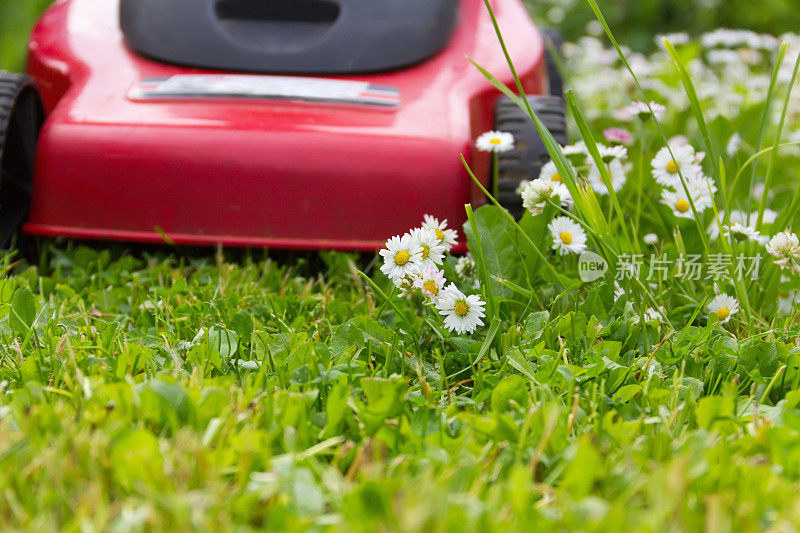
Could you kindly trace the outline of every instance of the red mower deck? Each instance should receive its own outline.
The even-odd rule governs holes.
[[[237,73],[165,64],[142,56],[128,47],[119,24],[119,2],[107,0],[64,0],[51,6],[31,35],[28,71],[39,89],[47,117],[38,141],[29,218],[22,230],[37,235],[150,242],[169,240],[182,244],[366,250],[381,248],[387,235],[399,234],[420,223],[426,212],[447,220],[458,229],[465,219],[464,204],[485,202],[461,165],[462,153],[486,183],[490,159],[472,148],[477,135],[493,127],[498,92],[467,60],[468,56],[508,84],[514,84],[483,0],[461,0],[458,24],[444,49],[419,64],[387,72],[322,76]],[[543,39],[519,0],[493,0],[493,6],[512,57],[528,94],[544,94],[547,80]]]

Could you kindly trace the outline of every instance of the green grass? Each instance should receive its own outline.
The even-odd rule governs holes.
[[[304,529],[313,525],[362,530],[518,529],[531,522],[541,527],[660,530],[666,526],[693,529],[734,520],[742,530],[797,521],[800,430],[796,331],[738,343],[716,326],[690,327],[673,336],[652,359],[636,355],[642,334],[631,315],[600,325],[595,318],[613,300],[609,292],[600,295],[605,304],[536,314],[519,324],[505,323],[499,333],[500,351],[477,358],[482,343],[464,338],[443,339],[420,319],[405,327],[359,280],[347,254],[323,254],[324,278],[303,262],[294,266],[238,258],[236,263],[159,255],[141,258],[85,248],[50,249],[49,268],[20,267],[0,287],[2,399],[0,405],[0,524],[32,530],[127,527],[155,530],[243,526]],[[400,302],[406,317],[420,313],[420,302]],[[644,330],[653,346],[661,342],[657,327]]]
[[[376,300],[357,275],[351,255],[322,254],[323,277],[304,260],[288,265],[239,257],[236,262],[158,255],[141,257],[81,247],[49,248],[45,269],[21,265],[0,286],[0,465],[0,527],[33,530],[167,530],[247,527],[417,530],[559,528],[647,530],[721,528],[732,521],[745,531],[799,520],[800,372],[791,333],[770,340],[733,341],[716,326],[690,327],[676,334],[650,358],[634,353],[641,335],[631,316],[600,325],[584,303],[563,314],[534,313],[521,324],[504,323],[498,335],[500,354],[492,350],[473,364],[482,342],[461,338],[443,339],[420,319],[402,326],[395,311]],[[777,380],[743,382],[743,368]],[[419,301],[398,302],[407,317],[419,313]],[[656,328],[647,328],[653,347],[661,342]]]
[[[402,299],[369,259],[341,253],[270,256],[265,251],[195,255],[164,249],[157,252],[44,241],[34,265],[9,255],[0,258],[0,526],[3,530],[150,531],[282,529],[361,531],[694,530],[791,530],[800,520],[800,359],[798,308],[782,316],[775,303],[783,292],[800,287],[797,274],[787,280],[768,256],[760,281],[743,285],[640,277],[616,294],[612,276],[587,284],[577,279],[576,258],[553,253],[546,227],[557,206],[515,222],[498,207],[471,208],[467,231],[489,317],[474,335],[456,336],[442,330],[441,319],[418,293]],[[690,106],[673,105],[662,124],[638,122],[628,184],[616,194],[596,197],[551,140],[547,139],[578,205],[571,215],[590,233],[590,247],[613,264],[633,249],[674,257],[680,252],[719,253],[724,245],[705,236],[712,210],[696,221],[676,219],[658,199],[660,188],[650,177],[650,160],[664,137],[682,133],[707,150],[723,203],[744,209],[750,198],[742,176],[756,147],[776,145],[781,138],[762,102],[752,101],[735,116],[703,119],[708,102],[692,95]],[[600,92],[586,99],[570,93],[569,104],[595,164],[602,158],[592,139],[613,122]],[[799,158],[781,153],[768,163],[778,182],[768,204],[781,212],[780,230],[797,217],[793,210]],[[19,30],[0,39],[1,65],[18,65],[35,4],[0,3],[0,23]],[[725,325],[704,307],[717,288],[740,295],[744,309]],[[672,71],[656,73],[663,95],[648,87],[648,97],[668,100],[692,81]],[[444,264],[445,275],[465,289],[475,280],[457,274],[455,257]],[[748,146],[735,156],[722,155],[733,132],[740,132]],[[702,57],[703,51],[691,43],[675,52],[679,65]],[[641,237],[651,230],[661,237],[657,248],[644,248]],[[663,316],[644,322],[643,311],[664,305]],[[784,79],[775,88],[775,102],[787,100]],[[586,103],[606,113],[585,120]],[[746,242],[731,242],[733,251],[753,251]],[[792,111],[785,126],[795,130],[800,119]],[[763,183],[766,159],[751,179]],[[628,82],[626,100],[641,96]],[[618,64],[615,77],[627,76]]]
[[[636,50],[649,51],[656,49],[655,36],[659,34],[686,32],[695,35],[722,27],[748,29],[758,32],[779,35],[789,32],[797,32],[800,27],[800,12],[793,0],[765,0],[758,2],[747,0],[649,0],[637,2],[617,2],[609,0],[603,0],[599,2],[609,23],[624,43]],[[586,34],[588,24],[595,24],[595,16],[585,0],[524,0],[538,24],[559,28],[567,40],[574,41]]]
[[[0,0],[0,70],[20,71],[24,69],[26,53],[27,49],[25,45],[36,18],[53,0]]]

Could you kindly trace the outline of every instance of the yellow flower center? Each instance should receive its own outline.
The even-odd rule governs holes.
[[[445,236],[443,232],[439,228],[435,228],[435,233],[440,242],[444,242],[445,238]]]
[[[427,292],[432,295],[435,296],[439,293],[439,289],[435,281],[431,280],[424,282],[424,287]]]
[[[678,199],[680,200],[676,201],[675,206],[676,210],[681,213],[685,213],[689,211],[690,207],[690,205],[688,201],[684,199]]]
[[[554,182],[563,183],[563,180],[560,174],[561,173],[556,172],[551,178],[551,181]]]
[[[670,173],[674,174],[677,173],[680,165],[673,160],[672,160],[668,162],[666,166],[666,170]]]
[[[717,315],[720,321],[724,321],[726,319],[730,316],[730,312],[728,308],[724,307],[720,307],[716,312]]]
[[[489,143],[493,145],[498,145],[502,143],[502,141],[500,138],[494,137],[489,140]]]
[[[570,245],[573,241],[573,237],[571,233],[567,232],[564,232],[560,233],[560,238],[563,244],[568,245]]]
[[[410,259],[410,255],[408,251],[403,250],[397,253],[395,257],[395,263],[399,266],[403,266],[408,263]]]
[[[427,245],[423,244],[421,244],[422,252],[422,257],[423,259],[427,259],[429,255],[430,251],[430,249]]]
[[[456,314],[460,317],[464,317],[468,314],[469,308],[468,304],[464,300],[460,300],[455,303],[454,310]]]

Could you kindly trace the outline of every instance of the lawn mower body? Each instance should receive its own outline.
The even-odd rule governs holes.
[[[37,235],[185,244],[324,249],[375,250],[389,237],[419,224],[424,213],[432,213],[459,228],[465,219],[464,204],[485,202],[461,164],[461,153],[486,182],[490,159],[474,151],[474,138],[493,125],[494,104],[500,94],[468,60],[468,56],[510,86],[514,82],[482,0],[456,0],[457,22],[441,48],[425,59],[408,55],[409,66],[374,72],[380,61],[360,73],[293,73],[288,62],[274,72],[234,70],[175,64],[134,51],[121,28],[119,0],[60,0],[47,11],[32,33],[27,71],[40,91],[46,116],[37,147],[30,216],[22,231]],[[492,4],[512,58],[528,94],[543,94],[547,82],[543,40],[519,0],[493,0]],[[286,53],[298,53],[299,46],[288,46]]]

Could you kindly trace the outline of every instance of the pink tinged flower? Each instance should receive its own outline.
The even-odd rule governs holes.
[[[685,135],[678,134],[668,139],[668,145],[674,149],[675,148],[687,145],[689,144],[689,140]]]
[[[603,134],[606,140],[612,143],[616,143],[628,146],[632,143],[633,137],[631,133],[626,130],[619,128],[610,128],[603,131]]]
[[[420,289],[423,294],[435,302],[444,288],[446,281],[443,270],[439,270],[433,265],[429,264],[421,270],[418,277],[413,282],[414,287]]]
[[[633,117],[638,117],[643,120],[648,118],[654,114],[656,118],[660,118],[666,110],[666,107],[653,101],[647,103],[639,101],[633,101],[626,109],[629,115]]]
[[[627,107],[620,109],[614,110],[612,113],[612,117],[616,120],[622,122],[628,122],[632,120],[633,116],[630,111]]]

